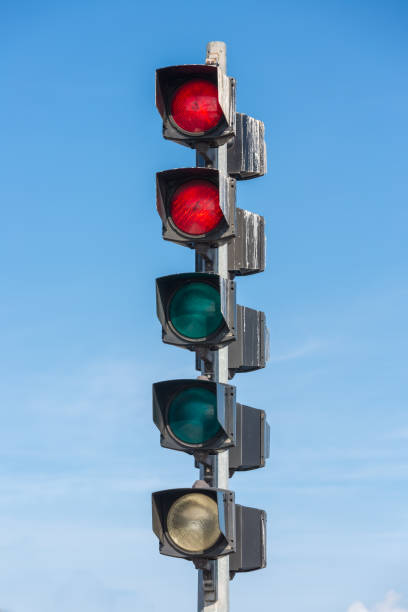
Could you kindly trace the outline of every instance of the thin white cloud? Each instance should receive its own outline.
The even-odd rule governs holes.
[[[61,415],[73,416],[91,412],[96,413],[100,416],[126,411],[131,407],[135,410],[149,398],[151,383],[150,384],[151,375],[146,367],[135,362],[123,360],[124,361],[107,361],[85,365],[81,369],[64,376],[60,374],[53,380],[53,376],[44,376],[43,381],[37,381],[38,387],[42,387],[42,391],[34,395],[35,399],[28,402],[32,410],[54,414],[56,410]]]
[[[84,363],[78,368],[69,372],[53,371],[38,375],[24,384],[18,402],[18,410],[27,410],[36,414],[66,415],[67,417],[93,413],[106,416],[122,413],[139,411],[151,402],[151,384],[160,378],[160,369],[165,370],[168,378],[190,377],[177,359],[171,362],[126,360],[113,360],[105,359],[91,363]]]
[[[393,480],[406,480],[408,477],[408,463],[389,463],[385,465],[377,465],[361,467],[349,472],[334,474],[330,476],[334,480],[343,481],[361,481],[370,480],[377,481],[381,479],[388,481]]]
[[[270,362],[281,362],[288,361],[304,357],[311,354],[315,353],[323,348],[325,344],[322,340],[314,339],[310,339],[302,344],[287,351],[279,354],[274,355],[272,354],[270,358]]]
[[[162,365],[159,361],[155,363],[125,360],[103,360],[93,363],[86,363],[71,371],[57,370],[34,375],[18,387],[8,390],[1,396],[1,404],[7,406],[7,427],[3,426],[0,432],[0,457],[38,458],[45,457],[49,460],[71,456],[80,461],[86,460],[103,452],[104,457],[114,447],[123,449],[123,453],[116,453],[116,458],[131,452],[131,436],[139,444],[145,441],[144,431],[151,436],[154,428],[151,419],[151,386],[160,376],[157,371]],[[169,369],[169,378],[188,377],[176,360]]]
[[[150,521],[142,528],[128,521],[120,527],[108,523],[100,524],[95,520],[82,523],[74,521],[1,519],[0,524],[0,594],[5,612],[54,612],[60,610],[66,612],[130,612],[136,610],[154,610],[164,609],[166,596],[176,601],[178,585],[177,578],[183,584],[189,581],[188,589],[193,590],[196,582],[192,580],[193,568],[182,563],[168,563],[168,558],[160,556],[158,542],[152,531]],[[158,577],[165,567],[168,583],[163,593],[157,594]],[[22,590],[22,575],[24,586]]]
[[[408,612],[408,608],[402,607],[398,605],[402,597],[401,595],[392,590],[390,590],[386,595],[383,601],[376,604],[371,608],[369,608],[361,602],[359,601],[354,602],[348,609],[347,612]]]
[[[0,495],[3,503],[20,503],[41,498],[43,502],[59,500],[65,498],[76,498],[81,495],[116,495],[123,493],[140,494],[146,495],[151,491],[164,486],[168,483],[158,476],[152,475],[146,478],[145,474],[133,477],[125,477],[116,475],[104,476],[97,474],[90,474],[81,476],[63,475],[43,475],[26,476],[18,475],[0,477]]]
[[[390,433],[387,437],[391,439],[398,440],[408,440],[408,427],[406,428],[402,428],[393,432]]]
[[[368,609],[360,602],[355,602],[349,607],[347,612],[368,612]]]

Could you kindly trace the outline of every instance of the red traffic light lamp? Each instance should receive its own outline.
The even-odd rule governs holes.
[[[162,68],[156,71],[156,105],[163,120],[163,137],[193,148],[197,148],[201,146],[217,147],[232,139],[235,134],[235,80],[225,75],[218,65],[184,65]]]
[[[170,116],[178,128],[187,133],[194,134],[203,134],[215,129],[221,121],[223,114],[221,107],[218,100],[218,88],[212,81],[201,78],[193,78],[185,81],[177,88],[171,98],[170,105]]]
[[[235,234],[235,190],[236,182],[234,178],[220,176],[219,170],[211,168],[182,168],[156,173],[157,201],[157,209],[162,220],[164,239],[192,248],[200,244],[214,247],[231,240]]]

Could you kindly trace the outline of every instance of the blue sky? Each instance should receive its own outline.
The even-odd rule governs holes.
[[[408,548],[407,277],[408,5],[402,1],[310,1],[228,2],[201,6],[184,1],[138,4],[130,1],[0,2],[0,269],[0,406],[0,608],[8,612],[121,612],[195,609],[196,577],[192,564],[161,556],[151,528],[150,492],[156,489],[191,485],[198,475],[189,456],[160,448],[158,432],[151,421],[151,384],[157,380],[195,376],[192,354],[163,344],[155,310],[154,277],[193,269],[193,252],[162,241],[160,221],[155,209],[155,171],[194,164],[194,152],[161,139],[161,120],[154,106],[154,69],[166,65],[203,62],[207,40],[225,40],[228,48],[228,73],[237,79],[238,110],[265,121],[269,169],[267,177],[238,185],[238,205],[266,216],[269,260],[264,274],[238,280],[238,302],[267,312],[271,336],[271,361],[264,371],[234,377],[239,401],[266,410],[271,427],[271,457],[265,470],[235,475],[231,482],[238,502],[268,510],[268,568],[238,577],[231,583],[231,611],[240,612],[261,607],[292,612],[408,612]]]

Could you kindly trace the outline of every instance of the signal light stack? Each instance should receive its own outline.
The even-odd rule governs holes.
[[[228,488],[228,480],[236,472],[263,467],[269,454],[269,428],[264,411],[240,404],[236,400],[236,388],[228,382],[235,374],[265,367],[268,356],[268,335],[264,313],[237,304],[235,277],[263,271],[265,266],[264,217],[236,207],[236,182],[264,175],[266,171],[266,154],[263,122],[235,112],[235,80],[226,75],[226,48],[224,43],[212,42],[207,45],[207,56],[205,65],[186,65],[163,68],[156,71],[156,105],[163,120],[163,137],[196,150],[196,167],[167,170],[156,174],[157,208],[162,221],[163,238],[195,250],[195,271],[156,278],[157,314],[161,324],[163,342],[195,351],[199,378],[163,381],[153,384],[153,419],[160,432],[160,442],[163,447],[193,455],[201,476],[191,488],[160,491],[152,494],[153,531],[158,538],[161,554],[191,560],[198,570],[198,612],[229,612],[229,580],[237,573],[263,568],[266,564],[266,516],[265,511],[235,504],[235,494]]]

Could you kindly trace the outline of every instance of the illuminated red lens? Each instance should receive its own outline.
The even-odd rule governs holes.
[[[171,114],[176,124],[182,129],[188,132],[193,133],[205,132],[210,130],[217,126],[222,116],[222,111],[218,101],[218,91],[216,85],[209,81],[202,79],[193,79],[186,82],[177,89],[173,97],[171,104]]]
[[[170,203],[170,214],[177,228],[188,234],[195,235],[204,234],[213,230],[219,223],[223,217],[219,204],[219,192],[217,188],[213,183],[203,180],[192,180],[180,186],[175,192]]]

